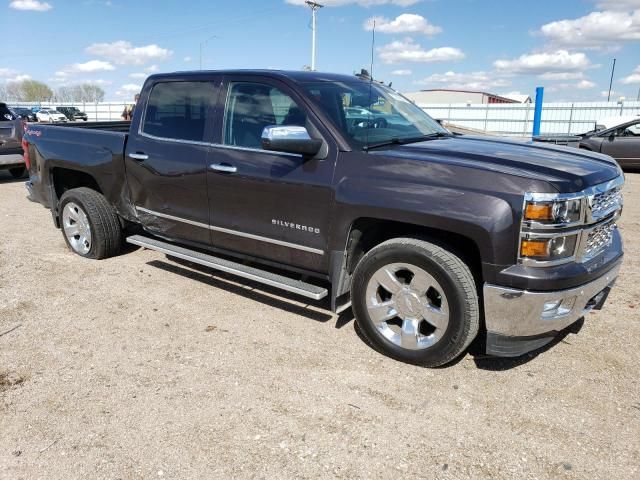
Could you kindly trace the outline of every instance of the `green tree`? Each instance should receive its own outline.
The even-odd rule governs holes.
[[[49,86],[42,82],[35,80],[22,80],[24,81],[18,82],[20,95],[21,96],[20,101],[32,102],[49,101],[53,96],[53,92]]]

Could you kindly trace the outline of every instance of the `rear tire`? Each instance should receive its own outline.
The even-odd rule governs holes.
[[[18,179],[23,178],[27,172],[26,167],[18,167],[14,168],[10,168],[9,171],[13,178]]]
[[[387,241],[370,250],[356,266],[352,283],[352,302],[357,324],[364,337],[377,351],[401,361],[431,367],[447,364],[459,356],[475,338],[479,329],[479,307],[478,295],[473,275],[469,268],[460,258],[441,246],[422,240],[411,238],[400,238]]]
[[[118,255],[122,245],[122,229],[119,218],[115,210],[100,193],[85,187],[68,190],[64,193],[60,201],[60,221],[63,235],[68,247],[75,253],[86,258],[97,259],[103,259]]]

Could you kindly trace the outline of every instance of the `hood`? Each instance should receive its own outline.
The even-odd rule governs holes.
[[[399,146],[392,146],[385,150],[378,150],[377,153],[422,161],[440,161],[468,167],[495,171],[501,173],[545,181],[552,185],[559,192],[575,192],[608,181],[622,174],[615,160],[608,156],[574,148],[552,146],[531,142],[523,142],[486,137],[466,136],[452,136]]]

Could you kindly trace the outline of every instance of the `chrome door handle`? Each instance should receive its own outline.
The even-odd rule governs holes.
[[[212,164],[208,167],[212,170],[227,173],[236,173],[237,171],[237,167],[227,164]]]
[[[150,157],[146,154],[140,153],[130,153],[128,156],[133,159],[143,161],[141,160],[146,160]]]

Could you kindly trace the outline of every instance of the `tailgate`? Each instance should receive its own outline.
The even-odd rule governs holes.
[[[21,134],[22,124],[20,120],[14,120],[10,121],[0,121],[0,146],[7,148],[13,148],[21,146]]]

